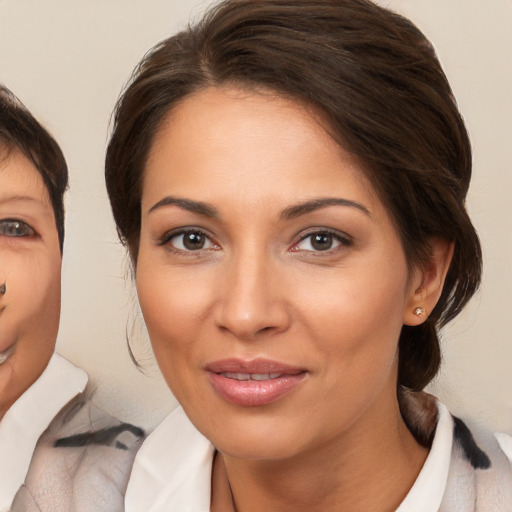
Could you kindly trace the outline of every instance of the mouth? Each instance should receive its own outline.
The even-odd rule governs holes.
[[[245,361],[234,359],[229,359],[208,364],[206,368],[213,389],[222,399],[232,404],[250,407],[268,405],[281,399],[296,389],[304,380],[308,374],[307,370],[291,366],[274,361],[260,359],[251,361]]]
[[[263,381],[275,379],[280,377],[284,374],[280,373],[243,373],[225,372],[221,372],[218,374],[229,379],[232,379],[240,381],[246,381],[250,380],[259,381]]]
[[[12,346],[3,351],[0,351],[0,365],[4,364],[13,353],[14,353],[15,347],[13,344]]]

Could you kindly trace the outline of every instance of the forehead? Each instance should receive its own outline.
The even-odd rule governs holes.
[[[48,191],[40,174],[32,162],[18,150],[12,150],[7,153],[3,152],[0,162],[0,201],[4,202],[10,200],[23,198],[27,200],[33,201],[45,206],[50,207],[50,203]]]
[[[192,186],[195,194],[219,197],[219,193],[228,195],[246,193],[247,201],[258,192],[273,196],[280,193],[290,196],[308,193],[313,196],[324,195],[329,188],[343,186],[348,189],[362,188],[372,195],[371,188],[359,161],[351,154],[338,145],[328,133],[320,116],[300,103],[270,93],[249,91],[241,89],[211,88],[189,96],[170,112],[157,132],[146,165],[143,186],[143,202],[147,201],[148,195],[155,196],[168,187],[175,194],[188,193]]]

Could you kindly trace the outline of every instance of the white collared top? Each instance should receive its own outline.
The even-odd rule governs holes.
[[[214,449],[210,442],[196,430],[185,414],[182,408],[178,407],[167,416],[164,420],[146,439],[136,456],[125,497],[125,512],[209,512],[210,506],[211,476]]]
[[[150,434],[137,454],[127,490],[125,502],[126,512],[209,512],[211,485],[211,474],[214,449],[207,439],[202,436],[189,421],[182,408],[178,407]],[[441,503],[448,476],[453,440],[453,421],[451,415],[443,404],[439,404],[439,418],[434,440],[426,461],[415,483],[396,512],[437,512]]]
[[[86,372],[75,366],[59,355],[54,353],[47,367],[38,379],[10,408],[0,422],[0,512],[7,512],[17,491],[24,482],[32,457],[33,452],[39,438],[59,411],[74,397],[85,389],[88,379]]]

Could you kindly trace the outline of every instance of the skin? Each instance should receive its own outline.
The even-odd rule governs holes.
[[[45,185],[37,170],[29,160],[17,151],[13,151],[0,163],[0,282],[6,282],[7,290],[4,296],[0,296],[0,353],[9,356],[0,367],[0,420],[10,407],[37,379],[46,367],[54,349],[58,328],[60,311],[61,255],[53,211]]]
[[[157,361],[168,384],[193,423],[219,450],[214,463],[212,511],[394,510],[412,485],[428,453],[415,442],[400,416],[396,395],[398,338],[403,323],[414,325],[423,321],[412,312],[419,305],[430,311],[439,296],[451,253],[448,244],[435,245],[433,262],[422,269],[409,269],[400,241],[383,205],[364,176],[359,162],[330,138],[318,117],[297,103],[273,95],[236,89],[211,88],[185,98],[169,115],[157,134],[145,169],[141,207],[142,219],[136,276],[139,299]],[[227,358],[275,360],[304,370],[305,377],[288,393],[272,403],[253,407],[230,403],[214,390],[206,368],[213,362]],[[187,250],[182,229],[206,236],[202,249]],[[311,233],[332,234],[332,247],[313,250]],[[327,198],[350,202],[301,209],[296,206]],[[176,198],[207,204],[211,211],[192,208]]]

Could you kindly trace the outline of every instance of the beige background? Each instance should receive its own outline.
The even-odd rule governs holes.
[[[63,279],[63,312],[58,347],[62,354],[86,369],[98,386],[97,400],[120,417],[151,428],[176,404],[151,360],[140,320],[134,336],[148,375],[139,374],[129,359],[125,338],[137,311],[123,250],[117,242],[103,183],[103,158],[107,139],[110,112],[120,91],[140,57],[157,41],[185,26],[191,15],[196,17],[209,2],[178,0],[0,0],[0,81],[10,87],[57,138],[68,159],[72,186],[67,198],[67,233]],[[414,20],[434,42],[470,130],[475,156],[474,178],[469,197],[469,208],[482,240],[485,258],[485,276],[481,292],[460,319],[445,331],[443,370],[433,389],[456,413],[475,416],[494,429],[512,431],[512,175],[510,171],[512,129],[512,0],[381,0]]]

